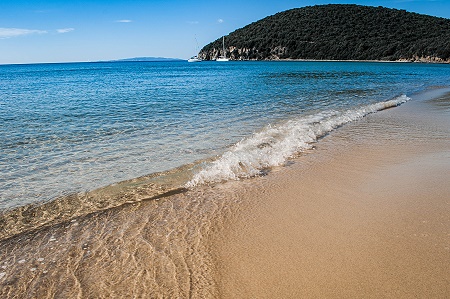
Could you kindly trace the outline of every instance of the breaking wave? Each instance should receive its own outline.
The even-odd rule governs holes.
[[[344,111],[324,111],[311,115],[306,116],[277,125],[271,125],[247,138],[245,138],[236,144],[216,160],[207,165],[194,175],[192,179],[186,184],[187,189],[198,185],[233,180],[261,175],[268,168],[282,165],[290,158],[299,153],[311,148],[313,143],[336,128],[350,122],[354,121],[372,113],[400,105],[410,99],[405,94],[391,100],[372,104],[357,108]]]

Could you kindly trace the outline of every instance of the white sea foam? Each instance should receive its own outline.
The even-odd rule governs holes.
[[[216,160],[206,166],[196,174],[186,185],[186,187],[193,187],[197,185],[251,177],[261,174],[264,169],[270,167],[283,165],[287,160],[295,155],[312,147],[312,144],[321,137],[338,127],[350,122],[361,118],[369,114],[389,108],[397,106],[409,100],[407,96],[403,95],[394,99],[344,111],[325,111],[303,117],[274,126],[268,126],[263,130],[249,137],[242,140],[236,144]]]

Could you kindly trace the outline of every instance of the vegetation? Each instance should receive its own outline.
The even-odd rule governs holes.
[[[450,62],[450,20],[446,19],[413,13],[402,10],[354,5],[320,5],[294,9],[278,13],[253,23],[231,33],[225,37],[227,56],[235,60],[266,60],[289,59],[339,60],[381,60],[394,61],[398,60]],[[204,60],[211,60],[222,54],[222,37],[202,48],[199,54]]]

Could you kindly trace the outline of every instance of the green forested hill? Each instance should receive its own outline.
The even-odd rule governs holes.
[[[246,26],[231,33],[225,37],[227,56],[235,60],[315,59],[320,60],[401,60],[450,62],[450,20],[446,19],[413,13],[402,10],[354,5],[320,5],[289,10],[270,16]],[[222,37],[207,45],[199,52],[202,59],[213,60],[222,53]]]

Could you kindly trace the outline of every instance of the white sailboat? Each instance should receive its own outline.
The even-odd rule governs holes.
[[[188,59],[188,62],[200,62],[203,60],[199,57],[197,56],[199,55],[195,55]],[[195,38],[197,46],[196,50],[198,53],[198,42],[196,38]]]
[[[200,58],[196,55],[188,59],[188,62],[200,62],[203,60]]]
[[[218,57],[216,60],[216,61],[221,62],[225,62],[230,60],[227,57],[226,59],[226,55],[224,41],[224,35],[223,37],[223,55]]]

